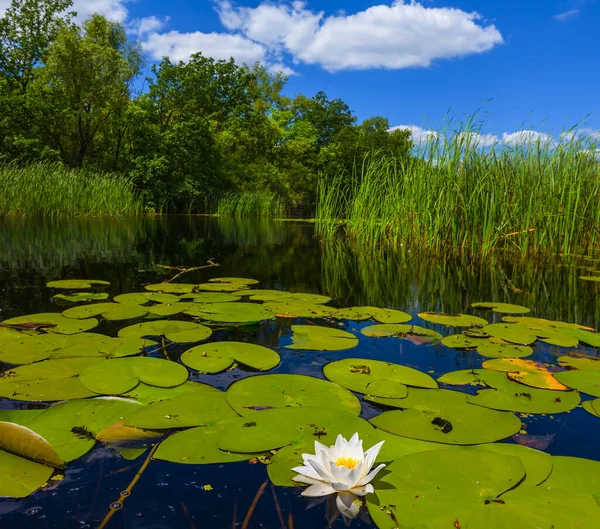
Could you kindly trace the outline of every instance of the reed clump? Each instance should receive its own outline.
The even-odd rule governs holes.
[[[71,169],[57,164],[38,163],[26,166],[8,165],[0,166],[0,216],[47,216],[51,217],[74,216],[102,216],[135,215],[143,212],[144,206],[142,197],[136,193],[133,183],[128,179],[114,174]]]
[[[500,249],[516,250],[523,254],[546,252],[561,254],[597,250],[600,239],[600,150],[593,140],[575,134],[563,135],[561,142],[540,139],[513,144],[482,145],[479,134],[464,129],[451,135],[435,135],[411,157],[395,159],[373,153],[353,174],[322,178],[319,185],[316,220],[318,232],[323,239],[331,239],[341,232],[352,242],[371,246],[406,247],[414,251],[420,249],[485,253]]]
[[[242,193],[228,193],[219,198],[217,205],[216,212],[219,216],[240,218],[245,217],[282,218],[285,216],[285,204],[283,200],[269,193],[255,192],[246,192]]]

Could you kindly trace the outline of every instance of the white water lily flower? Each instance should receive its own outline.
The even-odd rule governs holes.
[[[356,518],[362,504],[358,497],[375,491],[370,483],[385,465],[383,464],[371,470],[382,446],[383,441],[375,445],[365,452],[363,450],[362,441],[357,433],[348,441],[339,434],[336,443],[329,448],[315,440],[315,455],[309,454],[302,454],[304,465],[291,469],[298,474],[293,479],[298,482],[310,485],[301,495],[309,497],[322,497],[337,493],[336,503],[338,508],[345,518]]]

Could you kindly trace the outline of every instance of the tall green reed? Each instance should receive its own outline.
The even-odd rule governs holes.
[[[143,212],[143,200],[136,192],[131,181],[123,177],[107,173],[99,173],[70,169],[60,165],[39,163],[26,166],[8,165],[0,166],[0,215],[9,216],[49,216],[53,217],[81,215],[85,216],[120,215],[133,215]]]
[[[457,250],[462,252],[485,253],[499,249],[517,250],[523,254],[542,252],[565,254],[582,250],[596,250],[600,239],[600,167],[598,146],[593,140],[573,134],[567,140],[555,142],[540,140],[516,144],[480,145],[481,137],[468,125],[450,135],[434,135],[409,158],[396,159],[373,153],[350,175],[337,175],[321,179],[318,190],[317,231],[323,239],[331,239],[341,230],[351,241],[360,244],[399,247],[403,245],[412,249]]]
[[[216,209],[217,215],[228,217],[253,217],[276,218],[283,218],[285,215],[285,204],[283,200],[269,193],[257,192],[247,192],[243,193],[228,193],[219,198]]]

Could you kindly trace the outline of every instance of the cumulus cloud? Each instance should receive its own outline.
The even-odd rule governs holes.
[[[125,22],[128,16],[128,11],[125,6],[126,0],[74,0],[72,9],[71,10],[77,12],[77,19],[80,23],[94,13],[100,14],[112,21],[119,22]],[[0,15],[3,15],[6,10],[11,4],[11,0],[0,0]]]
[[[521,130],[511,133],[504,133],[502,140],[504,144],[511,146],[534,144],[539,144],[552,143],[552,138],[550,135],[532,130]]]
[[[175,31],[164,33],[150,33],[142,45],[154,60],[159,60],[166,56],[175,61],[187,61],[192,54],[200,51],[203,55],[219,59],[229,60],[232,56],[239,63],[253,64],[258,61],[264,61],[266,57],[266,50],[263,46],[240,35],[234,35],[218,33],[204,33],[200,32],[186,33]]]
[[[560,22],[563,22],[568,20],[574,18],[579,15],[580,11],[579,9],[571,9],[573,10],[568,10],[558,14],[554,16],[554,19]]]
[[[411,138],[414,144],[418,146],[428,142],[433,139],[438,139],[442,137],[442,134],[433,130],[427,129],[414,125],[398,125],[390,128],[389,131],[391,132],[395,130],[407,130],[411,132]]]
[[[462,137],[470,146],[477,147],[489,147],[493,146],[497,144],[501,141],[499,137],[493,134],[483,134],[476,132],[461,132],[456,136]]]
[[[237,7],[227,0],[218,0],[217,8],[221,21],[227,29],[239,32],[245,36],[268,47],[271,52],[278,55],[289,53],[295,62],[319,65],[330,71],[349,69],[426,67],[438,59],[448,59],[487,51],[504,41],[495,25],[482,25],[482,16],[475,12],[469,13],[456,8],[441,8],[427,7],[415,1],[408,3],[398,0],[389,5],[376,5],[357,13],[325,16],[323,12],[315,12],[307,8],[305,3],[299,1],[279,4],[261,3],[256,8]]]
[[[593,129],[588,127],[583,127],[571,130],[561,133],[561,139],[568,141],[571,141],[576,139],[589,140],[594,141],[592,142],[600,141],[600,130]]]
[[[169,21],[169,17],[162,19],[155,16],[141,18],[132,20],[127,25],[127,31],[132,34],[138,37],[142,37],[149,33],[156,32],[165,28]]]

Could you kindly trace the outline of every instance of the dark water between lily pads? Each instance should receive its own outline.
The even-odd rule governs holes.
[[[580,276],[597,275],[598,261],[589,256],[536,260],[500,256],[477,259],[425,255],[404,249],[403,254],[372,252],[337,243],[323,246],[316,240],[312,224],[181,217],[108,220],[84,219],[54,221],[13,220],[0,223],[0,320],[36,313],[60,312],[73,305],[57,303],[52,297],[61,291],[46,288],[47,281],[63,279],[96,279],[110,282],[110,287],[95,290],[114,295],[144,291],[145,285],[161,283],[178,273],[166,267],[202,267],[210,258],[221,266],[188,273],[176,281],[198,284],[220,276],[258,279],[256,288],[320,294],[333,298],[332,307],[370,306],[397,309],[414,315],[411,324],[433,329],[445,336],[460,333],[462,329],[428,323],[416,315],[425,312],[474,314],[491,322],[502,322],[503,314],[472,309],[471,303],[484,301],[516,304],[531,308],[530,316],[598,328],[600,315],[600,283],[581,280]],[[209,341],[236,340],[268,346],[280,354],[282,362],[268,373],[291,373],[323,378],[323,365],[346,358],[387,361],[411,367],[436,378],[448,372],[481,368],[485,358],[472,350],[457,349],[412,334],[405,339],[367,337],[360,331],[375,322],[277,317],[257,325],[230,328],[216,327]],[[260,486],[268,479],[266,465],[243,462],[207,465],[187,465],[155,460],[151,462],[122,509],[114,514],[108,528],[240,528]],[[26,498],[0,500],[0,528],[97,528],[110,507],[139,471],[146,454],[129,461],[98,443],[86,455],[67,465],[63,481],[55,481]],[[521,434],[502,441],[529,445],[555,456],[570,456],[600,460],[600,419],[579,406],[567,413],[518,415],[522,422]],[[320,529],[327,526],[324,503],[309,509],[299,490],[267,485],[246,527]],[[316,352],[285,348],[292,340],[291,326],[300,323],[342,328],[358,337],[359,345],[349,350]],[[558,365],[558,357],[577,353],[596,358],[598,350],[581,343],[575,347],[560,347],[537,340],[528,359]],[[208,376],[191,370],[190,379],[225,390],[234,382],[258,373],[237,368]],[[132,321],[109,322],[103,319],[93,332],[114,336]],[[39,409],[49,405],[0,398],[0,409]],[[385,410],[363,400],[361,418],[370,419]],[[175,362],[191,344],[169,345],[168,357]],[[374,527],[364,521],[354,520],[353,527]],[[0,371],[7,372],[15,366],[0,363]],[[451,388],[475,394],[475,388]],[[341,517],[333,526],[344,527]],[[582,393],[583,401],[593,398]]]

